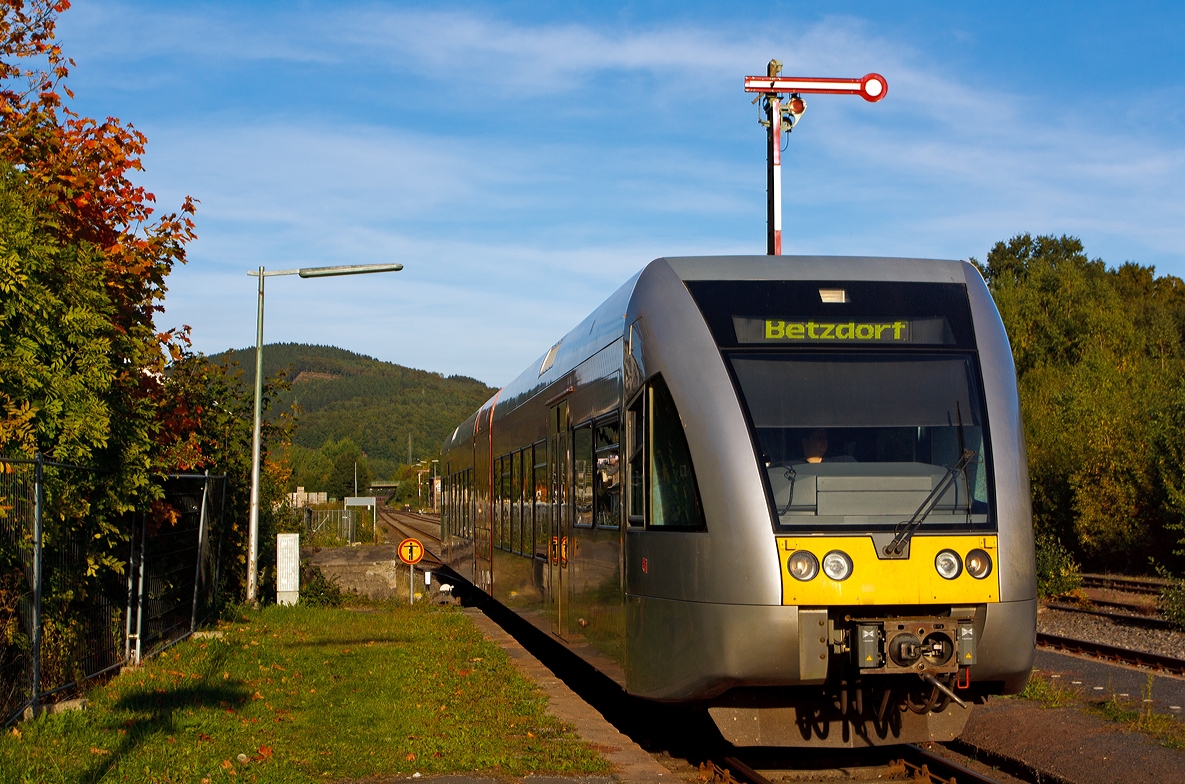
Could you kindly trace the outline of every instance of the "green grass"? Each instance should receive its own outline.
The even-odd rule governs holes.
[[[546,713],[546,698],[519,675],[502,651],[486,640],[462,612],[425,605],[351,609],[275,607],[241,615],[234,624],[222,624],[223,638],[186,641],[143,666],[91,691],[88,710],[41,717],[0,736],[0,782],[273,782],[328,781],[384,774],[476,771],[522,776],[529,772],[604,773],[609,766],[596,752]]]
[[[1018,697],[1040,702],[1044,708],[1058,708],[1078,702],[1078,697],[1073,691],[1062,686],[1060,680],[1050,679],[1034,671],[1031,676],[1025,688]]]

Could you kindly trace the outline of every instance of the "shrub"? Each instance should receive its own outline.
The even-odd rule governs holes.
[[[1081,585],[1081,578],[1078,565],[1068,550],[1063,546],[1058,538],[1045,534],[1038,534],[1036,541],[1036,567],[1038,596],[1042,599],[1070,594],[1077,590]]]
[[[1185,580],[1174,576],[1162,565],[1156,565],[1156,570],[1159,576],[1168,578],[1169,582],[1162,589],[1159,595],[1157,605],[1163,616],[1177,628],[1185,631]]]
[[[299,604],[318,607],[340,607],[343,602],[343,593],[336,580],[325,576],[319,568],[305,563],[302,568]]]

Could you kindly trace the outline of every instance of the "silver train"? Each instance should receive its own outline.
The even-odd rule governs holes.
[[[443,538],[447,563],[459,575],[561,642],[639,698],[690,703],[707,710],[725,738],[736,745],[847,747],[950,739],[958,735],[981,695],[1022,691],[1030,673],[1035,642],[1036,580],[1027,465],[1012,354],[999,314],[978,271],[966,262],[889,258],[759,256],[663,258],[653,261],[457,428],[443,446]]]

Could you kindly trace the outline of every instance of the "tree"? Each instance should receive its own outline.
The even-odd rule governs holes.
[[[151,528],[172,524],[177,515],[163,502],[164,475],[173,470],[227,471],[236,493],[245,493],[244,445],[250,442],[251,394],[231,367],[216,365],[189,352],[188,329],[159,333],[153,320],[166,294],[165,280],[175,264],[184,263],[187,243],[194,239],[195,201],[187,197],[175,211],[157,215],[154,196],[133,182],[147,139],[131,125],[112,117],[99,121],[77,115],[64,101],[73,97],[65,82],[73,65],[53,38],[57,15],[69,8],[68,0],[0,0],[0,454],[30,456],[38,451],[56,461],[85,464],[97,471],[58,482],[50,471],[53,512],[46,535],[70,534],[86,544],[89,570],[80,583],[62,588],[63,595],[79,598],[123,570],[128,512],[148,512]],[[287,476],[275,465],[266,465],[268,481],[281,491]],[[233,496],[226,512],[236,527],[247,516]],[[282,419],[269,426],[268,435],[283,441],[291,425]],[[284,387],[268,384],[268,399]]]
[[[1078,238],[1019,235],[994,246],[982,268],[1011,339],[1025,421],[1035,522],[1039,535],[1061,541],[1089,563],[1100,568],[1135,570],[1145,569],[1150,556],[1161,558],[1171,551],[1182,519],[1180,457],[1185,451],[1185,430],[1179,429],[1175,403],[1185,377],[1182,347],[1185,334],[1185,284],[1173,276],[1156,277],[1154,268],[1128,263],[1114,269],[1088,258]]]
[[[61,95],[74,96],[64,84],[72,64],[53,40],[57,14],[69,7],[68,1],[6,0],[0,3],[0,173],[8,218],[0,272],[3,277],[3,342],[8,363],[0,396],[0,448],[28,453],[38,450],[60,460],[96,463],[111,472],[109,501],[121,511],[132,507],[132,498],[152,493],[153,444],[161,424],[155,414],[164,397],[163,370],[181,349],[173,333],[157,333],[152,320],[166,292],[164,281],[174,264],[185,260],[185,246],[194,236],[194,200],[187,198],[178,211],[154,218],[154,196],[130,181],[129,174],[140,169],[145,137],[131,126],[110,117],[101,122],[79,116],[63,104]]]
[[[335,443],[329,441],[322,450],[332,462],[333,467],[328,479],[327,491],[332,497],[341,498],[355,495],[355,485],[360,493],[365,492],[371,481],[370,471],[364,453],[349,437]]]

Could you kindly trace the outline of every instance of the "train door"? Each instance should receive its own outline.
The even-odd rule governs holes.
[[[568,569],[569,525],[567,505],[568,495],[567,489],[569,457],[568,440],[568,405],[566,400],[551,408],[549,418],[550,486],[551,535],[549,545],[549,599],[552,621],[552,632],[563,639],[566,635],[568,604]]]

